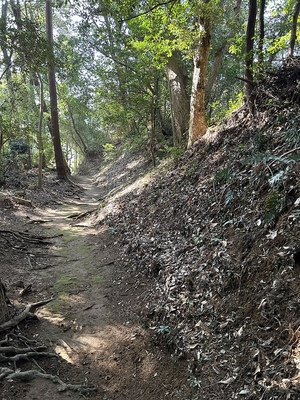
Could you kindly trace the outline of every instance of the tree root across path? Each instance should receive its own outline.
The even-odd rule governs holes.
[[[49,380],[58,385],[58,391],[61,392],[69,390],[84,394],[97,389],[93,386],[66,384],[57,376],[49,374],[42,370],[40,371],[33,369],[22,371],[15,366],[18,361],[29,360],[33,361],[37,365],[38,365],[34,358],[41,357],[58,357],[58,355],[54,353],[46,352],[47,346],[36,346],[30,345],[36,342],[26,338],[26,337],[12,333],[8,333],[5,337],[5,339],[0,341],[0,362],[5,363],[13,363],[15,367],[15,370],[7,367],[0,367],[0,381],[4,379],[13,380],[30,381],[36,378],[41,378]],[[0,332],[2,332],[17,327],[18,324],[26,318],[34,316],[34,312],[40,307],[47,304],[55,298],[51,298],[39,302],[27,305],[24,310],[13,318],[0,325]],[[19,347],[10,345],[12,340],[21,342],[26,344],[26,347]]]
[[[88,392],[97,390],[95,386],[88,387],[90,386],[82,385],[66,384],[57,376],[49,374],[35,370],[19,371],[14,371],[9,368],[0,368],[0,380],[7,379],[11,380],[18,379],[24,381],[30,381],[36,378],[41,378],[49,380],[59,385],[58,387],[58,391],[61,392],[68,390],[70,390],[84,394],[88,393]]]
[[[27,305],[23,311],[22,312],[11,319],[5,322],[0,325],[0,332],[2,332],[14,327],[16,327],[20,322],[29,317],[33,317],[34,316],[34,312],[40,307],[47,304],[55,299],[54,298],[49,299]]]
[[[28,233],[24,232],[19,232],[11,230],[1,229],[0,230],[0,236],[3,237],[9,244],[9,241],[6,236],[10,236],[19,241],[23,242],[27,242],[39,244],[49,244],[48,240],[51,239],[63,236],[64,235],[60,234],[48,237],[44,237],[35,235],[29,235]]]

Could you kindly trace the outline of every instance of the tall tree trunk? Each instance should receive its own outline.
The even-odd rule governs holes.
[[[258,53],[258,60],[260,68],[264,67],[263,66],[264,60],[264,53],[263,48],[264,44],[265,32],[265,20],[264,16],[265,12],[266,0],[261,0],[260,3],[259,22],[259,34]]]
[[[69,115],[70,113],[70,116],[73,128],[76,134],[79,139],[82,146],[81,150],[85,153],[87,152],[87,146],[82,136],[78,130],[76,125],[72,109],[69,104],[67,104]]]
[[[212,64],[211,71],[207,80],[206,87],[205,102],[207,106],[211,98],[213,89],[218,76],[219,76],[225,54],[227,53],[230,46],[230,40],[235,36],[235,31],[232,29],[216,51],[214,57]],[[234,17],[238,24],[240,12],[242,0],[237,0],[235,5],[233,9]]]
[[[207,71],[211,38],[211,16],[209,12],[205,13],[199,18],[200,38],[197,54],[194,58],[194,70],[192,87],[190,117],[189,131],[188,148],[200,137],[206,133],[207,126],[205,112],[205,93],[206,75]],[[204,0],[203,2],[206,6],[211,1],[209,0]]]
[[[170,57],[166,66],[166,72],[169,84],[170,91],[171,105],[172,130],[173,132],[173,145],[178,146],[182,139],[183,133],[188,132],[189,122],[189,114],[190,110],[189,99],[187,92],[187,75],[185,69],[181,60],[180,53],[174,51],[171,57]]]
[[[67,169],[64,160],[61,144],[60,133],[59,128],[58,109],[57,96],[56,83],[54,62],[53,43],[53,36],[52,13],[52,7],[51,0],[46,0],[46,16],[47,36],[49,44],[50,50],[50,55],[48,61],[48,73],[49,91],[50,97],[51,119],[51,126],[53,137],[53,142],[55,157],[56,167],[57,171],[57,175],[59,179],[67,179]]]
[[[7,17],[8,1],[4,0],[2,3],[0,26],[0,36],[1,48],[3,55],[3,63],[5,66],[5,73],[8,84],[10,84],[11,74],[11,56],[8,55],[7,47],[6,43],[7,39],[6,37],[7,25]]]
[[[21,9],[20,2],[19,0],[15,1],[14,0],[10,0],[10,3],[12,11],[14,15],[16,21],[18,25],[18,28],[21,21]]]
[[[246,92],[247,100],[250,113],[253,114],[254,112],[254,104],[255,98],[254,87],[253,70],[254,48],[254,40],[256,20],[257,10],[257,0],[249,0],[249,11],[247,27],[246,38],[246,49],[245,68],[245,72]]]
[[[300,11],[300,0],[297,0],[295,6],[292,22],[292,26],[291,33],[290,41],[289,56],[292,57],[294,56],[294,50],[297,37],[297,33],[298,19]]]
[[[43,141],[42,135],[43,121],[44,101],[44,88],[42,79],[40,74],[38,72],[37,75],[40,87],[40,107],[39,114],[38,135],[38,149],[39,153],[38,172],[38,188],[42,188],[42,178],[43,158],[44,154]]]

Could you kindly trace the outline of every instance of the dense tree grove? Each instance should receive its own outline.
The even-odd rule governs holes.
[[[264,73],[282,62],[286,57],[299,57],[299,0],[224,0],[150,0],[146,1],[128,0],[1,0],[0,39],[1,50],[0,83],[0,145],[1,149],[0,178],[4,184],[7,171],[35,167],[56,166],[58,177],[64,180],[69,172],[68,165],[75,170],[82,156],[99,152],[102,148],[111,149],[119,142],[148,149],[153,161],[173,148],[191,146],[213,124],[247,100],[251,113],[255,114],[255,86]]]

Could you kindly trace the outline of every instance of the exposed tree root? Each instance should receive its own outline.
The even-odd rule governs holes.
[[[53,298],[45,300],[39,302],[27,305],[25,309],[19,314],[17,315],[13,318],[8,321],[5,322],[0,325],[0,332],[2,332],[9,329],[17,326],[20,322],[29,317],[33,317],[34,316],[34,312],[40,307],[47,304],[55,299]]]
[[[36,378],[41,378],[49,380],[58,385],[58,391],[63,392],[67,390],[70,390],[84,394],[97,389],[93,386],[89,387],[85,385],[79,385],[67,384],[58,378],[58,376],[40,372],[36,370],[20,371],[14,371],[9,368],[0,368],[0,380],[7,379],[13,380],[14,379],[18,379],[24,381],[30,381]]]
[[[0,353],[0,362],[16,362],[22,360],[29,360],[27,359],[39,356],[37,357],[58,357],[58,355],[54,353],[45,352],[29,351],[25,353],[23,353],[23,349],[16,349],[18,348],[14,349],[22,354],[16,354],[13,356],[4,356]],[[6,348],[2,348],[1,350],[6,350]]]
[[[5,230],[1,229],[0,231],[0,235],[10,235],[15,239],[19,241],[23,241],[33,243],[45,244],[49,244],[48,240],[51,239],[62,236],[62,234],[52,236],[48,237],[36,236],[30,235],[24,232],[20,232],[9,230]],[[8,241],[6,237],[5,239]]]
[[[85,212],[79,213],[75,213],[68,216],[67,217],[67,218],[74,219],[76,222],[79,219],[81,219],[91,214],[93,214],[93,213],[98,211],[99,209],[100,208],[95,208],[93,209]]]

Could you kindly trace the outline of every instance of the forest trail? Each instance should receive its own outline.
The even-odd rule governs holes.
[[[55,352],[59,358],[39,359],[38,365],[26,365],[24,369],[38,369],[48,374],[57,375],[63,382],[73,384],[83,384],[97,389],[84,395],[88,398],[103,400],[140,399],[181,399],[185,388],[180,386],[185,378],[183,362],[175,361],[152,343],[149,333],[141,326],[138,315],[130,311],[131,306],[139,302],[139,293],[145,289],[148,282],[145,278],[145,288],[135,286],[135,282],[124,281],[119,258],[119,248],[113,230],[102,222],[99,223],[99,214],[87,214],[85,218],[77,218],[81,214],[97,209],[106,189],[104,184],[100,187],[95,185],[95,178],[91,176],[77,176],[71,179],[85,190],[79,195],[68,199],[57,206],[44,209],[36,209],[25,215],[24,222],[28,232],[53,238],[47,249],[31,249],[33,262],[28,257],[29,265],[20,263],[12,276],[6,275],[6,282],[10,282],[8,294],[16,305],[36,302],[54,296],[54,301],[36,311],[39,321],[27,321],[21,327],[21,331],[26,337],[35,339],[40,343],[46,344],[50,352]],[[15,381],[4,381],[1,399],[12,400],[22,399],[29,400],[40,399],[43,392],[43,400],[82,399],[82,394],[69,391],[58,393],[58,386],[49,380],[37,378],[27,383]],[[18,279],[33,286],[27,296],[20,298],[15,283]],[[38,252],[40,257],[33,256]],[[106,179],[110,181],[108,173]]]

